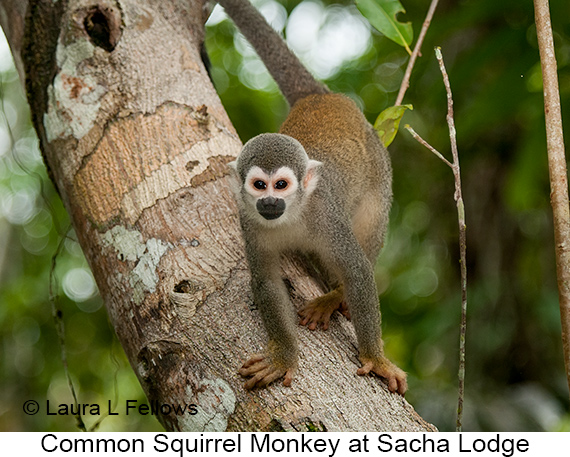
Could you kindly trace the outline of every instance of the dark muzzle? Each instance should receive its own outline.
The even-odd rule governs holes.
[[[266,197],[258,200],[256,204],[256,207],[260,215],[262,215],[265,219],[270,220],[277,219],[284,213],[286,205],[284,200],[280,198],[270,197]]]

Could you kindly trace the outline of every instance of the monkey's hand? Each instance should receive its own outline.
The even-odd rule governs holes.
[[[350,320],[350,314],[347,306],[344,300],[344,296],[342,286],[340,286],[332,291],[307,303],[298,313],[301,319],[299,325],[306,325],[310,330],[314,330],[320,325],[323,330],[327,330],[329,326],[330,318],[336,309]]]
[[[403,396],[407,389],[406,373],[391,362],[387,358],[382,356],[380,359],[370,359],[361,357],[362,367],[357,370],[357,375],[364,375],[372,372],[386,379],[390,392],[397,393]]]
[[[291,385],[293,376],[295,371],[294,367],[287,368],[283,367],[280,367],[272,361],[270,357],[264,354],[258,354],[251,357],[239,370],[240,375],[247,377],[251,377],[244,385],[245,389],[250,390],[256,387],[265,387],[272,382],[284,376],[283,385],[288,387]]]

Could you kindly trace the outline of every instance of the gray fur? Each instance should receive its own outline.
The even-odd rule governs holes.
[[[359,356],[363,365],[356,373],[361,374],[372,372],[387,378],[390,391],[402,394],[406,391],[406,374],[384,357],[381,333],[381,318],[373,267],[385,236],[392,196],[391,186],[392,172],[388,153],[371,126],[353,101],[342,95],[332,94],[309,74],[247,0],[219,0],[226,10],[258,52],[293,108],[278,134],[262,134],[247,142],[237,160],[230,165],[235,171],[235,193],[237,198],[247,258],[252,277],[251,283],[254,300],[261,314],[269,339],[265,353],[251,358],[240,370],[241,375],[251,376],[245,387],[263,386],[285,375],[284,385],[289,385],[297,365],[299,351],[296,332],[296,318],[281,276],[280,261],[282,254],[292,251],[303,252],[315,257],[339,286],[334,293],[323,296],[317,305],[313,301],[306,306],[312,323],[318,320],[322,303],[331,314],[342,305],[338,300],[344,298],[353,321],[359,346]],[[285,205],[283,213],[269,220],[258,211],[265,206],[259,200],[277,193],[277,187],[261,190],[244,181],[254,166],[269,175],[278,170],[279,175],[267,178],[274,183],[281,179],[281,173],[295,176],[297,187],[282,195]]]
[[[286,135],[273,133],[265,133],[257,136],[249,140],[244,146],[237,160],[237,171],[242,182],[244,181],[248,172],[254,165],[269,173],[281,167],[286,166],[292,169],[299,181],[304,177],[304,173],[309,159],[303,147],[298,141],[291,137]]]

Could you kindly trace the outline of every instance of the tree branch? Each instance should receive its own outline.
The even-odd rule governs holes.
[[[402,104],[405,93],[409,87],[409,82],[415,62],[421,51],[421,47],[423,43],[426,34],[429,27],[439,0],[432,0],[425,19],[419,36],[405,71],[403,80],[396,100],[394,105],[397,106]]]
[[[455,198],[458,214],[460,259],[461,285],[461,312],[458,379],[459,381],[458,394],[458,401],[456,427],[456,431],[462,431],[462,426],[465,380],[465,345],[467,305],[467,280],[466,257],[466,229],[464,205],[462,195],[459,159],[456,138],[456,131],[454,122],[453,103],[452,94],[448,75],[444,63],[440,47],[435,49],[436,56],[442,75],[447,96],[447,119],[453,160],[452,164],[440,153],[419,136],[410,126],[406,126],[406,128],[418,142],[426,147],[452,169],[454,175],[455,185],[454,200]]]
[[[543,78],[545,114],[549,171],[551,187],[551,202],[553,214],[556,262],[558,283],[564,357],[568,385],[570,390],[570,213],[566,163],[562,123],[560,98],[557,73],[557,69],[548,0],[534,0],[535,18]]]
[[[405,127],[411,134],[413,138],[429,150],[447,165],[453,169],[454,165],[450,162],[437,150],[432,146],[417,133],[410,125],[406,125]]]

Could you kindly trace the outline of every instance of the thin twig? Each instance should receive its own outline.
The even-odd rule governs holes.
[[[467,303],[467,280],[466,257],[466,229],[464,205],[462,196],[459,158],[458,154],[456,132],[453,113],[453,100],[448,75],[443,60],[440,48],[436,48],[435,52],[440,68],[442,74],[447,96],[447,105],[448,109],[446,118],[448,124],[453,162],[450,162],[440,153],[419,136],[410,126],[406,126],[406,128],[418,142],[426,147],[452,169],[455,180],[455,189],[454,198],[456,202],[458,214],[460,254],[461,288],[461,314],[458,376],[459,380],[456,429],[459,433],[462,429],[462,425],[465,381],[465,346]]]
[[[562,330],[562,339],[567,381],[570,390],[570,215],[565,152],[562,123],[560,97],[557,73],[557,68],[548,0],[534,0],[535,18],[542,70],[544,90],[544,99],[548,157],[551,188],[551,202],[553,214],[556,262]]]
[[[63,249],[66,237],[62,237],[58,245],[57,249],[52,258],[49,279],[49,299],[52,309],[52,313],[60,347],[62,362],[66,376],[69,388],[71,392],[77,413],[75,416],[78,428],[82,431],[87,431],[87,430],[80,411],[78,399],[70,373],[68,364],[65,337],[65,330],[62,312],[57,303],[57,294],[54,289],[56,288],[56,280],[55,271],[58,258]],[[72,228],[69,226],[68,231]]]
[[[455,179],[455,198],[457,207],[459,228],[460,260],[461,280],[461,313],[460,336],[459,361],[459,370],[458,374],[459,382],[459,390],[457,414],[456,429],[459,433],[462,429],[463,406],[464,398],[465,376],[465,347],[466,325],[467,303],[467,277],[466,254],[466,229],[464,205],[462,196],[460,170],[457,144],[456,131],[454,122],[453,103],[452,95],[448,75],[446,71],[442,55],[441,48],[437,47],[435,51],[446,90],[448,107],[447,120],[450,136],[451,148],[453,159],[453,171]]]
[[[55,276],[55,271],[57,259],[63,249],[66,239],[70,239],[68,235],[71,227],[69,226],[64,231],[55,213],[55,210],[47,195],[44,182],[40,174],[27,167],[15,151],[15,144],[13,131],[7,118],[4,102],[4,92],[5,94],[4,80],[0,74],[0,111],[3,115],[10,143],[10,153],[13,161],[22,171],[36,180],[40,188],[40,194],[44,204],[51,215],[56,231],[60,237],[60,241],[58,245],[57,249],[52,258],[49,279],[49,298],[52,309],[52,313],[61,351],[61,357],[69,387],[74,400],[75,410],[79,412],[78,400],[69,369],[67,358],[65,338],[65,330],[63,321],[62,312],[57,305],[56,301],[57,297],[54,292]],[[87,430],[80,413],[76,418],[78,427],[82,432]]]
[[[454,165],[450,162],[438,151],[432,146],[423,139],[409,124],[404,127],[410,132],[414,139],[428,149],[433,153],[441,160],[451,168],[453,169]]]
[[[428,29],[429,27],[439,0],[432,0],[417,41],[407,66],[395,104],[397,106],[402,104],[405,93],[409,87],[409,82],[414,65],[417,58],[420,54],[422,45]]]
[[[114,403],[110,406],[109,410],[94,423],[91,427],[87,428],[82,416],[77,393],[70,373],[67,355],[67,347],[65,335],[65,326],[63,318],[63,313],[58,304],[57,280],[55,271],[57,264],[57,260],[63,250],[66,240],[71,239],[68,234],[71,229],[71,225],[69,225],[65,233],[60,239],[56,252],[52,255],[49,277],[49,299],[60,347],[61,358],[69,388],[74,402],[76,424],[80,431],[85,431],[92,432],[97,430],[100,425],[114,410],[118,401],[117,371],[115,371],[114,381],[115,395]]]

